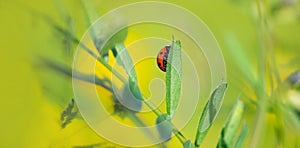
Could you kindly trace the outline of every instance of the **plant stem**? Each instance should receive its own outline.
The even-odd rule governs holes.
[[[154,104],[149,101],[148,100],[144,95],[143,98],[144,99],[142,99],[145,104],[158,116],[162,114],[162,112],[158,109],[154,107],[156,106],[152,105]]]
[[[100,58],[95,58],[110,71],[120,80],[124,83],[126,83],[126,79],[124,77],[123,78],[121,74],[116,71],[114,71],[110,65],[104,61],[103,60],[103,59],[99,57]]]
[[[44,58],[41,57],[42,62],[48,67],[61,73],[72,78],[76,78],[76,79],[90,83],[94,83],[97,85],[102,87],[108,91],[111,92],[113,91],[110,87],[104,84],[104,80],[97,77],[97,76],[90,74],[85,74],[81,72],[75,71],[73,71],[73,76],[72,73],[72,69],[67,66],[62,65],[48,59]],[[145,127],[146,126],[141,119],[131,112],[128,112],[127,115],[128,115],[127,117],[136,125],[141,127]],[[143,132],[149,137],[151,138],[155,135],[152,135],[152,133],[146,129],[143,129]],[[95,83],[94,81],[95,78]]]
[[[118,72],[113,70],[111,66],[104,61],[99,57],[95,56],[96,54],[91,51],[91,49],[90,49],[83,44],[84,43],[79,43],[79,45],[83,47],[83,49],[87,51],[89,53],[94,57],[110,71],[119,79],[124,83],[126,83],[126,79],[119,73]],[[162,114],[162,112],[158,110],[160,109],[155,108],[155,106],[149,101],[148,100],[144,95],[142,100],[147,106],[148,107],[149,107],[153,113],[154,113],[158,116]],[[184,144],[185,141],[183,141],[184,138],[184,140],[186,139],[180,131],[178,131],[173,125],[173,132],[178,139],[179,139],[182,144]]]
[[[251,144],[250,147],[256,148],[259,142],[265,121],[266,109],[268,104],[267,104],[270,97],[268,97],[266,81],[266,72],[267,62],[266,58],[268,57],[266,53],[270,54],[271,53],[267,52],[270,47],[269,36],[267,30],[266,24],[266,20],[263,9],[264,8],[261,2],[261,0],[256,0],[256,4],[259,17],[259,25],[261,34],[260,34],[262,42],[262,46],[259,53],[258,71],[257,94],[258,102],[257,107],[256,105],[258,111],[256,117],[255,125],[255,129],[251,140]],[[272,85],[274,83],[273,82],[270,84]],[[272,80],[274,79],[270,80],[271,81],[274,81]]]
[[[65,36],[69,37],[74,43],[79,45],[80,46],[93,57],[98,61],[101,63],[114,74],[124,83],[126,82],[125,78],[124,78],[117,72],[112,70],[112,68],[105,62],[100,58],[99,59],[97,54],[96,54],[84,44],[79,41],[74,35],[63,28],[59,26],[48,16],[40,12],[34,14],[40,14],[40,17],[50,24],[52,27]],[[161,113],[162,115],[162,112],[155,108],[153,104],[149,101],[147,101],[146,97],[143,96],[143,101],[158,117]],[[174,130],[179,132],[174,133],[183,145],[184,143],[185,142],[181,139],[186,139],[180,131],[179,131],[173,126],[173,129],[176,129]],[[84,76],[85,74],[78,72],[80,76],[76,77],[77,79],[92,83],[89,79]],[[57,70],[68,76],[72,77],[72,70],[68,71],[65,71],[61,69],[55,69]],[[98,85],[103,87],[109,91],[111,91],[110,89],[105,87],[105,85],[100,83],[95,83]],[[97,79],[96,75],[95,78]]]
[[[124,83],[126,83],[125,77],[124,79],[122,76],[122,75],[115,71],[113,71],[112,67],[109,65],[104,61],[100,58],[97,58],[99,62],[100,62],[109,70],[115,75]],[[159,109],[155,108],[155,106],[149,101],[148,100],[144,95],[142,99],[142,100],[151,110],[153,112],[158,116],[162,114],[162,113]],[[178,139],[179,139],[182,144],[186,141],[186,139],[182,133],[176,129],[174,125],[173,126],[173,132]]]
[[[175,128],[174,127],[173,125],[173,131],[174,135],[178,138],[176,139],[180,139],[179,140],[183,145],[187,140],[183,134]]]

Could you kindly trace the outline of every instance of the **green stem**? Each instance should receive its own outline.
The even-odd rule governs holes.
[[[152,105],[154,104],[147,100],[147,99],[144,95],[143,97],[143,101],[154,113],[158,116],[162,114],[162,112],[156,108],[154,107],[156,106]]]
[[[173,131],[174,135],[178,138],[176,139],[180,139],[179,140],[183,145],[187,140],[183,134],[178,130],[176,128],[175,129],[173,125]]]
[[[126,79],[119,73],[118,72],[113,70],[112,67],[101,58],[100,57],[95,59],[97,59],[97,61],[98,61],[102,64],[111,72],[120,80],[124,83],[126,83]]]
[[[100,62],[109,70],[115,75],[124,83],[126,83],[125,77],[124,79],[122,76],[122,75],[115,71],[113,71],[112,67],[109,65],[104,61],[100,58],[97,58],[99,62]],[[162,114],[162,113],[159,109],[155,108],[155,107],[152,102],[148,101],[148,100],[144,95],[142,100],[144,104],[145,103],[151,110],[153,112],[158,116]],[[173,126],[173,132],[178,139],[179,139],[182,144],[186,141],[186,139],[183,134],[179,131]]]
[[[110,71],[119,79],[124,83],[126,83],[126,79],[120,74],[116,71],[113,70],[111,66],[104,61],[99,57],[96,57],[97,61],[98,61],[102,64]],[[156,108],[155,107],[144,95],[142,100],[147,106],[148,107],[149,107],[153,113],[154,113],[158,116],[162,114],[162,112]],[[178,139],[179,139],[183,145],[186,140],[186,139],[180,131],[178,131],[173,125],[173,132]],[[89,53],[91,53],[91,50],[82,43],[79,45],[83,45],[84,49]],[[94,57],[96,56],[91,55]],[[183,140],[184,138],[184,142]]]
[[[96,54],[84,44],[79,41],[74,35],[63,28],[57,25],[50,17],[39,12],[34,14],[41,14],[42,19],[43,19],[47,22],[55,29],[59,32],[63,34],[64,36],[68,36],[71,40],[72,41],[80,46],[88,53],[98,61],[101,63],[114,74],[123,82],[126,82],[126,80],[118,73],[114,71],[112,71],[112,68],[105,62],[99,58],[98,59],[98,55]],[[143,101],[157,116],[161,114],[162,114],[159,110],[155,108],[153,104],[149,101],[149,102],[144,98],[147,98],[143,96]],[[61,72],[61,69],[57,69],[58,71],[71,77],[72,77],[71,70],[69,71],[71,72],[67,72],[63,70]],[[76,77],[76,78],[87,82],[91,82],[87,79],[83,77],[85,77],[83,73],[82,72],[82,76],[80,72],[81,77]],[[176,133],[175,134],[177,138],[185,137],[180,132],[178,132]],[[102,86],[106,86],[104,85],[99,83],[98,85]],[[182,139],[180,139],[181,143],[183,143]],[[183,136],[180,136],[181,135]]]
[[[269,98],[267,95],[266,82],[266,51],[269,47],[268,41],[268,37],[266,32],[265,21],[264,12],[263,12],[261,0],[256,0],[256,4],[259,17],[259,24],[261,32],[262,46],[261,50],[259,54],[258,71],[257,93],[258,102],[257,107],[258,112],[257,113],[255,124],[255,130],[251,140],[251,144],[250,147],[257,147],[265,121],[266,110],[267,106],[267,102]]]
[[[57,25],[52,21],[47,18],[47,21],[50,22],[53,27],[60,32],[65,35],[70,37],[73,42],[78,44],[80,46],[88,53],[107,68],[110,71],[119,79],[124,83],[126,83],[126,79],[122,77],[122,75],[118,73],[119,72],[113,70],[111,66],[104,61],[96,54],[89,48],[84,44],[77,39],[76,37],[71,34],[66,30]],[[158,116],[162,114],[162,112],[155,108],[153,104],[154,103],[149,102],[147,98],[143,96],[143,101],[152,111],[153,112]],[[173,128],[175,127],[172,128],[179,132],[175,132],[173,131],[176,136],[181,142],[182,143],[184,143],[181,138],[186,139],[181,132],[176,129],[177,128]]]

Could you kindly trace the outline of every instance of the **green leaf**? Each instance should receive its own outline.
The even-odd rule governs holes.
[[[121,95],[119,101],[130,109],[134,111],[140,111],[142,107],[142,101],[140,100],[135,99],[135,97],[131,91],[129,87],[131,85],[124,85],[123,88],[122,97]]]
[[[206,135],[210,127],[212,126],[213,122],[217,115],[221,107],[223,100],[224,95],[228,84],[222,81],[216,89],[214,90],[209,99],[200,118],[199,125],[198,123],[198,128],[195,141],[195,146],[198,147],[199,147]]]
[[[247,136],[249,130],[248,126],[244,125],[241,132],[240,133],[235,143],[234,148],[239,148],[243,147],[243,145]]]
[[[179,40],[175,41],[176,40],[173,40],[169,55],[168,56],[166,71],[166,104],[167,112],[171,118],[172,118],[177,108],[181,92],[181,82],[182,72],[181,53],[181,44]]]
[[[156,127],[158,131],[160,138],[164,140],[169,140],[171,138],[173,129],[172,124],[170,120],[170,118],[168,114],[162,114],[158,116],[156,120]]]
[[[186,141],[183,145],[183,148],[194,148],[194,147],[191,141],[190,140]]]
[[[138,82],[136,72],[134,68],[134,65],[128,52],[126,48],[123,43],[119,43],[121,44],[116,44],[115,48],[114,48],[118,54],[118,56],[116,57],[120,64],[122,65],[126,72],[128,77],[129,87],[134,96],[138,99],[141,100],[143,99],[142,95],[138,86]]]
[[[234,143],[234,139],[242,117],[244,109],[244,105],[243,102],[238,99],[235,105],[235,106],[232,111],[228,117],[224,126],[222,130],[220,140],[219,138],[218,146],[216,147],[222,148],[233,147]]]

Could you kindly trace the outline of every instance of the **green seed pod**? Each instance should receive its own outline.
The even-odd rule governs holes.
[[[168,114],[162,114],[157,117],[156,124],[160,139],[167,140],[169,140],[171,138],[172,134],[172,130],[173,130],[171,122]]]

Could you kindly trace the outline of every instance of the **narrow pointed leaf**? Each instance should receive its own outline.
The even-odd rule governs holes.
[[[244,125],[241,132],[240,133],[238,137],[236,142],[235,143],[234,148],[239,148],[244,147],[243,144],[244,146],[245,140],[246,138],[249,130],[248,126]]]
[[[227,87],[227,83],[223,82],[221,82],[218,87],[214,90],[209,99],[203,111],[199,121],[198,128],[195,141],[195,146],[198,148],[204,139],[209,129],[212,125],[221,107],[223,100],[224,95]]]
[[[142,95],[138,86],[138,82],[136,72],[134,68],[134,65],[128,52],[126,48],[123,43],[119,43],[121,44],[116,44],[115,48],[114,48],[118,54],[118,56],[116,57],[120,64],[122,65],[126,72],[128,77],[129,87],[131,91],[136,98],[137,99],[142,100]]]
[[[242,118],[243,113],[244,109],[244,105],[243,102],[238,99],[235,105],[235,106],[227,119],[225,124],[222,130],[220,140],[219,138],[218,146],[216,147],[223,148],[232,147],[234,146],[234,142],[235,136],[241,120]]]
[[[181,44],[179,40],[174,40],[173,39],[172,44],[168,57],[167,61],[166,74],[166,106],[167,112],[171,118],[174,114],[177,108],[180,97],[181,91],[181,82],[182,72],[181,53]]]

